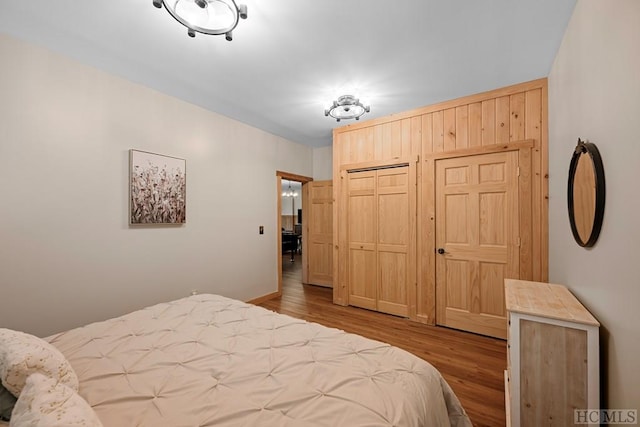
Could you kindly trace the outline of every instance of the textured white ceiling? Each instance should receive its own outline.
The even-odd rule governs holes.
[[[156,9],[150,0],[28,0],[5,0],[0,2],[0,31],[44,46],[91,65],[296,142],[317,147],[331,144],[332,129],[349,121],[337,123],[323,114],[325,105],[340,95],[352,92],[371,102],[371,112],[362,119],[374,118],[512,84],[547,76],[576,0],[246,0],[250,17],[240,22],[234,33],[234,41],[228,42],[221,36],[198,35],[194,40],[165,10]]]

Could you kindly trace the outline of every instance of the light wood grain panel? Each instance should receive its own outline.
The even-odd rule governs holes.
[[[371,128],[373,129],[374,147],[374,159],[378,161],[384,159],[383,129],[382,124]],[[346,161],[340,164],[352,163],[354,162],[348,162]]]
[[[511,279],[505,279],[505,288],[508,289],[506,303],[507,311],[560,320],[567,320],[588,325],[599,326],[599,322],[588,312],[565,286],[541,282]]]
[[[534,237],[533,232],[532,209],[532,194],[531,190],[532,186],[531,167],[531,149],[520,149],[518,154],[519,172],[518,182],[519,190],[519,226],[520,248],[519,252],[520,258],[519,274],[518,278],[522,279],[533,280],[533,241]]]
[[[500,192],[492,193],[488,192],[479,194],[480,211],[479,216],[480,223],[487,225],[480,228],[479,245],[492,245],[505,246],[507,243],[507,220],[506,215],[508,210],[506,205],[508,201],[505,194]]]
[[[525,93],[519,93],[510,96],[510,141],[516,141],[525,139]]]
[[[548,183],[549,185],[549,169],[548,164],[549,160],[548,139],[548,89],[546,80],[540,89],[541,93],[541,113],[540,128],[541,132],[540,137],[540,150],[537,154],[540,162],[540,174],[539,178],[540,192],[536,204],[540,199],[540,210],[539,221],[536,232],[536,236],[540,241],[540,246],[536,253],[536,261],[539,261],[540,269],[540,280],[544,281],[548,281],[549,243],[548,223],[549,219],[548,211],[549,195]]]
[[[469,110],[467,105],[463,105],[455,108],[456,113],[455,126],[455,148],[460,149],[469,148]]]
[[[377,306],[379,311],[400,316],[408,317],[407,274],[407,254],[401,252],[385,251],[379,250],[378,255],[379,280],[378,281],[378,297]]]
[[[444,241],[450,244],[469,244],[468,226],[470,206],[468,194],[447,194],[443,199],[445,209],[447,213],[446,223],[444,233],[445,237]]]
[[[381,125],[382,129],[382,159],[388,159],[398,155],[400,148],[398,143],[394,144],[393,142],[394,126],[396,121],[387,123]]]
[[[480,299],[481,306],[479,312],[506,318],[506,312],[503,287],[500,285],[504,283],[505,273],[504,264],[481,262],[479,275],[480,289],[481,294]]]
[[[412,118],[407,118],[397,122],[400,124],[400,143],[401,147],[399,157],[405,157],[410,156],[412,152],[412,137],[411,126]]]
[[[433,113],[433,152],[444,152],[444,111],[437,111]]]
[[[496,127],[497,123],[496,118],[496,99],[490,99],[482,102],[482,145],[491,145],[496,144]]]
[[[434,151],[433,140],[433,114],[427,114],[422,117],[422,154],[430,153]]]
[[[435,249],[436,251],[435,234],[435,172],[433,159],[424,159],[422,162],[422,210],[419,216],[422,223],[422,231],[419,236],[421,236],[422,252],[419,252],[421,280],[421,285],[418,289],[418,302],[417,315],[419,321],[430,324],[435,324],[436,316],[436,283],[435,278],[436,274]],[[424,153],[427,153],[429,146],[427,143]]]
[[[537,427],[543,425],[564,426],[573,425],[574,409],[587,409],[587,388],[584,380],[587,376],[587,335],[586,331],[526,320],[521,320],[520,325],[521,388],[520,423],[522,427]]]
[[[544,181],[543,177],[542,164],[543,164],[541,140],[542,134],[541,130],[542,120],[542,90],[527,91],[525,95],[525,107],[527,118],[525,129],[525,134],[529,138],[535,141],[532,160],[531,198],[533,202],[531,206],[532,230],[532,254],[540,254],[532,258],[532,279],[540,281],[546,276],[546,270],[542,256],[544,243],[546,236],[542,236],[542,223],[547,212],[546,205],[546,199],[543,193]]]
[[[353,162],[361,161],[362,158],[366,156],[366,151],[363,151],[363,141],[364,129],[359,129],[353,131],[349,133],[349,160]]]
[[[496,143],[500,144],[505,143],[510,141],[510,132],[509,128],[510,124],[510,96],[505,96],[496,99],[496,110],[495,114],[496,122]]]
[[[417,211],[423,213],[418,215],[420,227],[418,234],[419,255],[419,271],[417,295],[417,321],[430,324],[435,324],[435,283],[434,279],[435,269],[433,261],[435,246],[433,222],[434,218],[433,185],[433,161],[421,161],[422,166],[419,192],[420,196],[420,203]],[[422,160],[426,154],[432,153],[434,149],[433,122],[433,113],[422,115]]]
[[[349,248],[349,304],[355,306],[375,310],[377,307],[377,297],[376,292],[377,282],[376,271],[375,267],[377,263],[375,250],[370,249],[362,245],[362,248]]]
[[[388,143],[390,147],[390,156],[388,157],[395,158],[399,158],[403,156],[403,151],[405,148],[406,141],[403,140],[403,130],[402,121],[398,120],[391,123],[390,138]],[[408,149],[407,154],[408,156]]]
[[[469,271],[469,262],[465,260],[447,260],[444,264],[444,271],[447,283],[452,285],[446,287],[446,305],[443,305],[441,309],[444,310],[448,307],[455,309],[468,310],[470,305],[468,298],[470,294],[469,285],[469,280],[470,276]]]
[[[374,160],[373,143],[373,134],[371,128],[364,128],[352,132],[350,142],[350,160],[354,162],[359,162]]]
[[[456,148],[456,108],[451,108],[443,111],[443,115],[444,125],[444,151],[454,151]]]
[[[422,122],[422,116],[411,117],[410,124],[410,141],[411,139],[410,148],[410,155],[413,157],[420,156],[422,149],[422,135],[423,131]]]
[[[472,147],[482,146],[482,102],[477,102],[475,103],[469,104],[468,129],[468,146]]]
[[[341,140],[341,150],[340,157],[349,163],[351,161],[352,151],[351,139],[352,135],[355,131],[351,131],[353,132],[348,132],[343,134]]]

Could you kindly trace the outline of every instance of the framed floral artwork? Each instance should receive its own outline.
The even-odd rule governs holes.
[[[131,149],[130,154],[130,174],[129,221],[130,225],[145,224],[184,224],[186,220],[186,160],[184,159]]]

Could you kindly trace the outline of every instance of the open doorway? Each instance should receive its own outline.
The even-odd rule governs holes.
[[[283,277],[288,281],[293,281],[297,283],[305,283],[307,272],[307,252],[305,248],[307,243],[306,239],[307,233],[305,214],[308,196],[307,184],[313,178],[278,171],[277,174],[278,226],[279,231],[278,236],[278,293],[282,295]]]

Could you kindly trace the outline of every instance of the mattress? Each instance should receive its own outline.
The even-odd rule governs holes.
[[[405,351],[387,344],[269,311],[263,308],[220,296],[204,294],[156,305],[119,317],[57,334],[47,339],[63,353],[72,365],[80,381],[80,395],[88,401],[106,427],[141,426],[427,426],[471,426],[470,422],[457,398],[439,372],[427,362]]]

